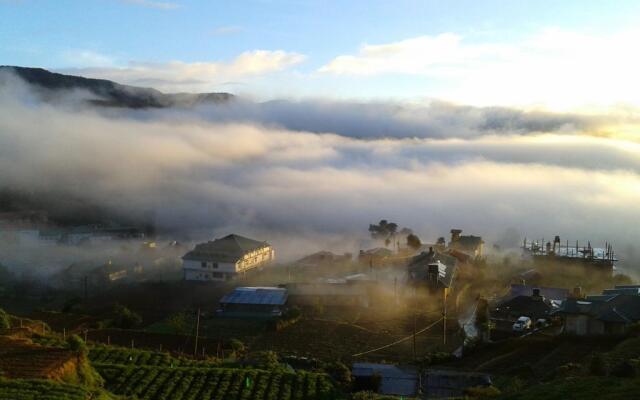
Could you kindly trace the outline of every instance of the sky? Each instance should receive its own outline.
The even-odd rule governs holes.
[[[583,0],[551,1],[370,1],[263,0],[243,1],[144,0],[0,0],[0,64],[40,67],[92,77],[112,79],[124,83],[155,87],[165,91],[226,91],[265,100],[277,98],[333,98],[355,100],[392,100],[420,103],[434,99],[481,106],[497,105],[552,110],[579,110],[583,112],[640,105],[640,84],[635,77],[640,65],[638,52],[640,5],[637,1],[604,2]]]

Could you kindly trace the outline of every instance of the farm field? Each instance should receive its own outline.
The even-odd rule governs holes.
[[[0,336],[0,375],[12,378],[23,378],[28,379],[49,378],[57,376],[70,368],[75,369],[76,357],[74,353],[61,348],[56,348],[46,347],[33,343],[27,339],[22,339],[5,336]]]
[[[623,400],[636,399],[640,390],[640,380],[636,379],[619,379],[608,377],[580,377],[560,379],[549,382],[531,386],[524,389],[515,394],[505,395],[498,398],[501,400],[536,400],[540,399],[551,400],[594,399]]]
[[[77,386],[65,384],[44,380],[25,380],[15,379],[11,380],[0,378],[0,400],[87,400],[91,399],[102,400],[108,400],[114,398],[103,392],[93,391]]]
[[[103,364],[135,365],[150,366],[183,367],[192,367],[207,368],[220,367],[217,363],[211,361],[197,360],[186,358],[174,357],[166,353],[141,350],[135,350],[110,346],[106,346],[98,345],[90,349],[89,358],[92,363]]]
[[[130,366],[93,363],[96,369],[106,381],[106,389],[115,394],[125,396],[135,396],[140,399],[151,400],[162,400],[166,399],[179,400],[235,399],[248,400],[284,400],[301,399],[309,400],[332,399],[336,398],[336,392],[328,376],[323,374],[301,372],[293,373],[252,369],[198,368],[143,366]]]

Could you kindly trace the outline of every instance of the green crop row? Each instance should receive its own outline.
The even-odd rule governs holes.
[[[253,369],[208,368],[147,366],[104,364],[94,363],[96,368],[106,381],[106,388],[114,394],[126,396],[136,396],[140,399],[153,400],[169,399],[174,400],[214,400],[234,399],[247,400],[290,400],[297,399],[322,400],[335,398],[335,389],[329,377],[324,374],[301,372],[294,373]]]
[[[95,363],[108,364],[136,365],[143,366],[158,366],[181,367],[197,367],[201,368],[212,367],[218,367],[219,365],[213,361],[196,360],[172,356],[167,353],[125,348],[112,346],[99,345],[91,348],[89,355],[90,360]]]

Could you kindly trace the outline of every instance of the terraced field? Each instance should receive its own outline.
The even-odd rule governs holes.
[[[335,390],[328,376],[324,374],[299,372],[295,373],[247,369],[164,367],[152,366],[103,364],[94,363],[95,367],[105,380],[107,389],[114,394],[126,396],[136,396],[140,399],[151,400],[209,400],[237,399],[242,400],[319,400],[336,398]]]
[[[16,379],[10,380],[0,378],[0,400],[77,400],[96,399],[100,398],[105,399],[111,398],[102,393],[92,392],[78,386],[57,383],[45,380],[20,380]]]
[[[89,357],[92,363],[107,364],[133,365],[152,366],[183,367],[217,367],[218,365],[212,361],[204,361],[185,358],[175,357],[163,352],[158,352],[128,349],[119,347],[99,345],[90,349]]]
[[[77,356],[72,352],[61,348],[51,348],[38,345],[33,343],[29,339],[14,338],[6,336],[0,336],[0,375],[4,377],[30,379],[54,378],[66,371],[75,369]]]

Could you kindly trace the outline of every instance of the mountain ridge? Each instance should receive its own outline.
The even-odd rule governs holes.
[[[190,107],[201,104],[215,104],[228,102],[235,98],[233,94],[222,92],[200,93],[164,93],[155,89],[121,84],[110,80],[89,78],[52,72],[42,68],[0,65],[0,72],[8,72],[13,74],[38,90],[40,95],[46,99],[53,92],[60,90],[72,90],[79,89],[86,90],[99,98],[90,100],[91,104],[108,107],[142,108]]]

